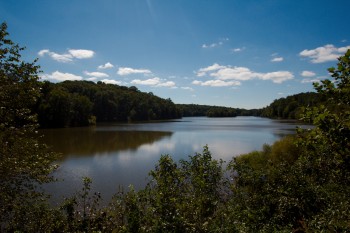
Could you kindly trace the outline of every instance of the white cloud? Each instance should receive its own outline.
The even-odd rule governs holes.
[[[171,81],[165,81],[167,82],[162,82],[155,86],[160,87],[170,87],[175,88],[176,86],[175,82]]]
[[[181,89],[190,91],[194,91],[194,89],[190,87],[181,87]]]
[[[294,76],[291,72],[287,71],[280,71],[264,73],[260,73],[252,71],[248,68],[244,67],[238,67],[224,66],[214,63],[213,65],[208,67],[199,69],[197,72],[197,76],[201,77],[206,76],[215,77],[216,80],[211,80],[206,82],[198,81],[192,84],[203,85],[211,85],[222,86],[229,85],[233,85],[236,83],[230,83],[218,82],[217,80],[224,81],[230,80],[237,81],[245,81],[255,79],[266,80],[270,80],[275,83],[280,83],[294,78]]]
[[[206,49],[207,48],[213,48],[218,47],[222,45],[227,41],[229,41],[229,38],[223,38],[221,39],[217,42],[209,44],[204,44],[203,43],[202,48]]]
[[[285,59],[282,57],[276,57],[272,59],[271,58],[271,62],[281,62]]]
[[[203,68],[199,69],[196,73],[198,77],[204,76],[208,73],[207,72],[218,70],[226,67],[224,66],[222,66],[216,63],[214,63],[214,64],[205,68]]]
[[[152,72],[150,70],[146,69],[135,69],[127,67],[120,67],[118,70],[117,74],[122,76],[126,75],[135,74],[151,74]]]
[[[131,84],[145,85],[157,87],[174,87],[176,86],[175,82],[171,81],[166,81],[159,79],[161,78],[156,77],[145,80],[135,79],[131,81]]]
[[[300,82],[303,83],[311,83],[320,82],[320,79],[304,79]]]
[[[210,74],[210,76],[216,77],[217,79],[224,80],[239,80],[244,81],[256,78],[261,74],[253,72],[252,71],[245,67],[224,67],[215,72]]]
[[[285,81],[290,80],[294,78],[294,76],[291,72],[287,71],[278,71],[276,72],[271,72],[263,74],[260,75],[262,76],[258,77],[263,80],[271,80],[272,82],[280,84],[281,83]]]
[[[316,75],[314,72],[310,71],[303,71],[301,74],[301,76],[306,77],[312,77]]]
[[[113,84],[120,85],[123,84],[119,81],[118,81],[111,79],[102,79],[101,82],[108,84]]]
[[[133,84],[148,85],[154,86],[160,83],[160,79],[156,77],[154,78],[153,78],[145,80],[135,79],[130,82]]]
[[[93,57],[94,53],[93,51],[89,50],[81,50],[83,49],[73,50],[75,49],[68,50],[68,53],[60,54],[53,52],[47,49],[43,49],[38,52],[38,55],[41,56],[49,55],[52,59],[63,63],[72,62],[74,58],[79,59],[84,59]]]
[[[240,47],[242,48],[237,48],[231,49],[231,51],[237,53],[235,52],[240,52],[246,49],[244,48],[246,47]]]
[[[98,66],[98,69],[105,69],[112,68],[115,66],[109,62],[106,63],[106,64]]]
[[[40,50],[38,53],[39,56],[43,56],[48,53],[49,53],[51,52],[47,49],[42,49],[44,50]]]
[[[208,45],[207,44],[203,44],[202,47],[203,48],[213,48],[219,46],[219,44],[217,43],[213,43]]]
[[[70,49],[68,52],[74,57],[78,59],[83,59],[92,58],[94,55],[94,51],[90,50],[78,49]]]
[[[195,80],[191,83],[195,85],[208,86],[216,87],[233,86],[238,86],[242,84],[238,81],[229,81],[219,80],[215,80],[201,81]]]
[[[52,52],[49,53],[49,54],[51,58],[59,62],[64,62],[62,63],[71,62],[73,61],[73,57],[69,54],[59,54]]]
[[[315,49],[309,50],[304,50],[298,54],[300,55],[300,56],[309,58],[311,59],[311,63],[322,63],[337,60],[338,57],[343,55],[349,48],[350,50],[350,46],[343,47],[337,48],[333,45],[329,44],[322,47],[319,47]]]
[[[92,72],[84,71],[84,75],[85,74],[92,77],[100,78],[109,77],[109,75],[105,73],[99,72]]]
[[[71,80],[69,81],[78,80],[82,80],[84,79],[80,76],[75,75],[70,73],[64,73],[57,71],[56,71],[51,74],[45,74],[41,77],[44,79],[46,79],[60,81]]]

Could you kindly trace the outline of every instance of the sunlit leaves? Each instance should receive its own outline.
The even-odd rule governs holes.
[[[32,215],[30,213],[40,214],[37,207],[42,204],[40,200],[45,200],[45,196],[36,185],[52,181],[50,174],[57,166],[53,163],[56,157],[55,154],[50,152],[45,145],[39,144],[35,138],[38,137],[35,130],[37,126],[36,115],[32,111],[40,94],[40,85],[38,81],[38,77],[39,67],[34,62],[30,63],[21,60],[21,53],[24,49],[7,38],[8,36],[6,23],[2,23],[0,30],[0,145],[0,222],[1,228],[6,227],[14,227],[13,229],[24,231],[29,231],[35,224],[29,221],[26,229],[23,223]]]

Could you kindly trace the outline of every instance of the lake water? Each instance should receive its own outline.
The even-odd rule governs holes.
[[[292,121],[283,121],[254,117],[218,118],[194,117],[187,117],[179,120],[148,123],[121,123],[101,124],[93,127],[41,130],[44,135],[44,142],[51,146],[56,151],[62,153],[62,157],[60,161],[60,167],[54,174],[60,181],[46,186],[47,190],[54,195],[54,199],[59,200],[63,195],[68,196],[82,187],[82,177],[86,176],[92,178],[93,182],[92,187],[93,191],[101,192],[104,200],[109,200],[113,194],[117,191],[119,186],[127,187],[132,183],[136,189],[143,187],[147,181],[148,173],[155,165],[162,154],[170,154],[174,160],[186,159],[189,155],[193,155],[197,152],[202,152],[203,146],[208,145],[213,157],[217,159],[222,159],[228,162],[235,156],[255,150],[260,150],[265,143],[271,144],[282,137],[286,135],[295,133],[297,123]]]

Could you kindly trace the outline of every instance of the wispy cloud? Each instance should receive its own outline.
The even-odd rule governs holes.
[[[213,65],[203,68],[199,69],[196,73],[198,77],[202,77],[206,76],[215,78],[214,80],[202,81],[196,80],[192,83],[196,85],[215,86],[232,86],[242,84],[238,81],[246,81],[254,79],[269,80],[275,83],[279,84],[283,82],[294,78],[294,76],[291,72],[287,71],[280,71],[264,73],[260,73],[252,71],[248,68],[244,67],[237,67],[225,66],[214,63]]]
[[[285,59],[282,57],[274,57],[276,58],[272,58],[271,61],[272,62],[281,62]]]
[[[116,80],[110,79],[102,79],[101,82],[108,84],[113,84],[120,85],[123,83],[121,82]]]
[[[301,74],[301,76],[306,77],[312,77],[316,75],[317,74],[311,71],[302,71]]]
[[[71,54],[67,53],[63,54],[59,54],[51,51],[47,49],[45,49],[38,52],[38,55],[42,57],[46,55],[46,54],[50,56],[52,59],[62,63],[71,62],[73,61],[73,56]]]
[[[190,87],[181,87],[181,89],[190,91],[194,91],[194,89]]]
[[[75,58],[80,59],[85,59],[92,58],[94,55],[94,51],[90,50],[78,49],[71,49],[67,51]]]
[[[89,76],[92,77],[100,78],[109,77],[109,75],[105,73],[99,72],[92,72],[84,71],[84,74]]]
[[[61,54],[53,52],[48,49],[43,49],[38,52],[38,55],[42,57],[46,55],[50,56],[53,60],[64,63],[72,62],[75,59],[83,59],[92,58],[94,55],[94,51],[90,50],[78,49],[72,49],[68,50],[68,52]]]
[[[230,51],[235,53],[244,51],[246,48],[247,47],[240,47],[242,48],[238,48],[230,49],[232,50]]]
[[[150,70],[146,69],[137,69],[126,67],[119,67],[118,72],[117,70],[117,74],[123,76],[133,74],[152,74],[152,72]]]
[[[106,64],[98,66],[98,69],[107,69],[112,68],[115,66],[109,62],[106,63]]]
[[[49,80],[62,81],[71,80],[69,81],[78,80],[83,80],[83,77],[69,73],[64,73],[57,71],[56,71],[51,74],[45,74],[41,76],[41,78]]]
[[[304,79],[300,82],[303,83],[315,83],[320,82],[320,79],[319,78],[313,79],[306,79],[308,78]]]
[[[234,80],[234,81],[215,80],[214,80],[202,81],[194,80],[191,84],[204,86],[221,87],[233,86],[237,86],[241,85],[241,82],[237,81]]]
[[[203,68],[201,68],[196,72],[197,76],[202,77],[200,76],[205,76],[208,72],[217,70],[221,69],[226,68],[226,66],[222,66],[216,63],[213,64],[213,65]]]
[[[342,47],[338,48],[331,44],[329,44],[324,46],[309,50],[306,49],[299,53],[300,57],[305,57],[310,59],[311,63],[322,63],[337,60],[338,57],[342,55],[349,49],[350,49],[350,46]]]
[[[229,41],[229,38],[223,38],[221,39],[220,39],[216,42],[208,44],[204,44],[203,43],[202,48],[206,49],[209,48],[213,48],[218,47],[222,45],[227,41]]]
[[[38,53],[39,56],[43,56],[48,53],[50,53],[50,50],[46,49],[42,49],[44,50],[40,50]]]
[[[275,83],[279,84],[283,83],[283,82],[294,78],[294,76],[291,72],[287,71],[276,71],[278,72],[261,73],[258,77],[258,79],[266,80],[270,80]]]
[[[169,81],[163,80],[157,77],[153,77],[155,78],[146,79],[146,80],[135,79],[131,81],[131,84],[142,85],[144,85],[156,87],[176,87],[176,86],[175,82],[171,81]]]

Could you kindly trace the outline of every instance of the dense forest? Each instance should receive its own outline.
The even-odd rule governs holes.
[[[7,232],[243,232],[350,232],[350,226],[350,66],[350,50],[340,57],[337,67],[328,69],[332,78],[314,84],[315,90],[328,104],[305,108],[301,114],[302,119],[313,124],[315,128],[306,130],[298,129],[296,136],[287,137],[271,145],[265,145],[261,150],[238,156],[227,162],[213,159],[208,146],[204,146],[203,151],[176,162],[168,155],[162,155],[155,167],[149,174],[149,181],[145,188],[137,191],[132,186],[120,189],[107,206],[100,206],[100,194],[91,192],[92,180],[86,177],[82,180],[84,188],[55,206],[50,205],[48,196],[41,188],[43,184],[55,181],[51,174],[58,167],[55,163],[58,155],[37,140],[37,118],[33,109],[38,108],[44,111],[43,92],[43,84],[39,82],[39,67],[35,62],[26,62],[21,59],[21,52],[23,48],[8,39],[7,26],[4,22],[0,28],[0,144],[0,232]],[[45,82],[46,90],[57,88],[58,96],[72,95],[82,102],[92,101],[85,95],[70,93],[68,86],[75,82],[67,82],[56,86]],[[102,84],[95,84],[107,88],[117,88]],[[96,86],[90,83],[83,83],[87,85]]]
[[[193,104],[175,104],[169,99],[163,99],[152,94],[139,91],[135,86],[128,87],[111,84],[107,84],[100,82],[95,83],[90,81],[66,81],[59,83],[43,82],[39,82],[41,94],[38,101],[31,111],[37,113],[40,127],[45,128],[85,126],[94,124],[97,122],[107,122],[118,121],[122,122],[131,121],[146,121],[153,120],[174,119],[182,117],[196,116],[219,117],[256,116],[285,119],[299,119],[304,108],[325,104],[325,99],[317,93],[312,92],[306,93],[302,93],[275,100],[267,107],[260,109],[251,109],[251,110],[218,106],[201,105]]]
[[[304,93],[297,94],[274,100],[271,104],[263,108],[259,109],[246,109],[234,108],[215,106],[204,105],[190,104],[176,104],[183,117],[192,116],[222,117],[249,116],[257,116],[270,118],[287,119],[300,119],[303,112],[305,108],[317,106],[322,104],[329,105],[329,103],[326,103],[326,99],[320,94],[315,92],[310,92]]]
[[[39,123],[41,127],[61,127],[84,126],[98,122],[117,121],[142,121],[179,118],[181,115],[176,106],[170,99],[163,99],[152,94],[139,91],[135,86],[127,87],[111,84],[107,84],[100,82],[96,83],[88,81],[66,81],[54,84],[46,81],[41,84],[41,96],[34,110],[38,115]]]
[[[41,87],[41,94],[37,103],[32,111],[38,114],[38,121],[41,127],[46,128],[64,127],[85,126],[94,124],[97,122],[107,122],[118,121],[122,122],[131,121],[142,121],[172,119],[191,116],[224,117],[249,116],[260,116],[261,110],[256,109],[250,110],[217,106],[200,105],[192,104],[175,104],[169,99],[163,99],[152,94],[139,91],[135,86],[128,87],[111,84],[107,84],[100,82],[95,83],[90,81],[66,81],[59,83],[53,83],[45,81],[39,83]]]
[[[302,93],[294,95],[289,96],[285,98],[281,98],[273,101],[270,105],[260,110],[260,114],[259,116],[271,118],[290,119],[300,119],[302,113],[304,108],[309,107],[317,106],[322,104],[326,104],[323,96],[318,93],[312,92]]]
[[[46,128],[64,127],[85,126],[95,124],[96,122],[129,121],[143,121],[169,119],[174,119],[182,117],[196,116],[219,117],[254,116],[285,119],[299,119],[304,108],[325,104],[325,100],[317,93],[302,93],[278,99],[265,108],[249,110],[245,109],[216,106],[189,104],[175,104],[169,99],[163,99],[152,94],[139,91],[135,86],[128,87],[111,84],[107,84],[100,82],[96,83],[89,81],[66,81],[59,83],[53,83],[45,81],[39,83],[41,87],[41,94],[39,99],[33,110],[38,114],[38,121],[41,127]]]
[[[203,105],[193,104],[176,104],[183,117],[203,116],[212,117],[225,117],[246,116],[259,116],[260,114],[260,110],[256,109],[249,110],[243,109],[226,107],[218,106]]]

